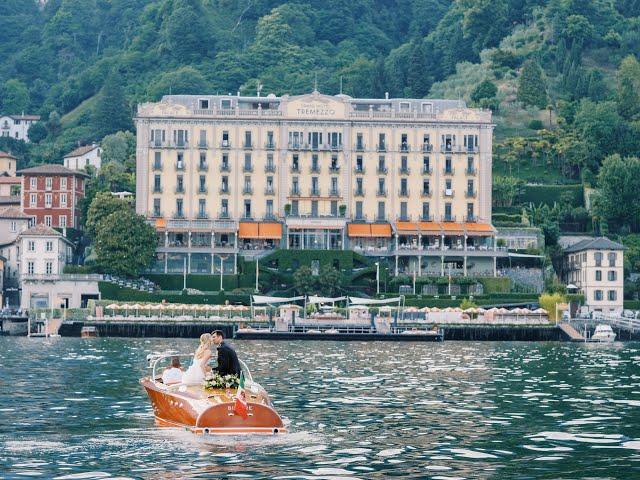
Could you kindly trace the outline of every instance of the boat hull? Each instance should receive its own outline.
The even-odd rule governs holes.
[[[193,389],[181,391],[177,390],[167,391],[163,385],[144,378],[141,382],[147,392],[153,407],[156,425],[163,426],[184,428],[198,434],[225,435],[258,434],[277,434],[286,433],[286,429],[282,420],[275,410],[269,405],[250,401],[258,398],[250,394],[247,399],[248,409],[248,414],[246,418],[234,413],[235,397],[222,391],[216,392],[211,395],[200,395],[194,394]]]

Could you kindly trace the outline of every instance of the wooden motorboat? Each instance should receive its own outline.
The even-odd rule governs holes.
[[[166,385],[162,383],[161,375],[156,375],[156,367],[160,361],[177,354],[161,354],[148,357],[153,375],[141,379],[140,382],[147,392],[152,404],[157,425],[183,428],[197,434],[225,435],[256,434],[280,434],[288,432],[282,419],[276,411],[265,389],[252,379],[251,374],[245,364],[241,362],[245,379],[244,395],[247,403],[247,411],[246,416],[236,413],[235,409],[237,389],[207,389],[201,384],[194,385],[178,384]],[[187,357],[193,355],[177,355],[181,357]]]
[[[99,335],[98,330],[96,326],[83,326],[81,330],[80,335],[82,338],[86,338],[99,337]]]

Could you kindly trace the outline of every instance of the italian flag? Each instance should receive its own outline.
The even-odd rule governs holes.
[[[245,419],[248,417],[248,405],[246,399],[246,394],[244,389],[245,381],[244,377],[241,371],[234,407],[234,413],[241,416]]]

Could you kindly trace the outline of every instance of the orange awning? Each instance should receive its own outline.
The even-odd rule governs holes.
[[[255,239],[260,238],[259,233],[259,224],[255,222],[239,222],[239,238],[244,239]]]
[[[382,224],[371,224],[371,236],[378,238],[384,237],[385,238],[390,238],[392,234],[391,225],[387,223]]]
[[[465,223],[465,229],[468,235],[485,236],[493,236],[495,233],[493,226],[489,224],[479,223],[475,223],[469,222],[471,223]]]
[[[160,219],[156,219],[155,224],[155,228],[157,229],[161,229],[166,228],[166,220],[162,218],[158,218]]]
[[[441,224],[436,222],[420,222],[419,225],[420,231],[424,233],[440,233],[442,228],[441,229]]]
[[[260,234],[258,238],[265,239],[282,239],[282,224],[275,222],[270,223],[259,223],[258,233]]]
[[[441,224],[444,235],[458,234],[463,235],[465,230],[464,225],[460,223],[454,222],[443,222]]]
[[[371,225],[363,223],[353,223],[347,225],[347,232],[348,236],[353,238],[357,237],[361,238],[366,237],[371,237]]]
[[[396,229],[400,232],[417,232],[419,228],[418,224],[414,222],[404,221],[398,221],[396,224]]]

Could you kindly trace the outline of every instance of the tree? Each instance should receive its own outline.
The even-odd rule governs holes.
[[[622,117],[628,120],[640,118],[640,63],[632,54],[623,59],[620,65],[617,76],[617,99],[618,111]]]
[[[527,105],[534,106],[540,108],[545,108],[547,104],[547,99],[546,86],[543,77],[542,70],[536,61],[530,59],[525,62],[522,69],[518,80],[517,99]]]
[[[200,94],[209,90],[209,84],[201,72],[190,66],[186,66],[179,69],[167,72],[160,75],[149,87],[149,94],[150,98],[157,101],[164,95],[171,94],[193,94],[191,95]]]
[[[30,102],[29,93],[28,89],[25,84],[18,80],[14,79],[7,80],[0,90],[0,110],[5,114],[20,114],[28,110]]]
[[[133,133],[120,131],[114,134],[109,135],[103,138],[100,144],[102,149],[101,160],[103,164],[114,162],[123,165],[135,158],[136,139]]]
[[[131,277],[137,276],[152,263],[155,255],[155,249],[157,238],[155,230],[152,226],[147,224],[144,217],[136,214],[132,209],[128,208],[112,212],[99,222],[94,242],[96,257],[96,263],[104,272]]]
[[[495,176],[493,180],[493,202],[495,206],[511,206],[519,193],[521,186],[521,181],[513,177]]]
[[[343,283],[343,275],[336,269],[330,265],[326,265],[321,268],[318,278],[317,276],[317,288],[320,293],[331,296],[337,294]]]
[[[635,232],[639,232],[640,222],[640,202],[638,202],[638,192],[640,192],[640,159],[636,157],[622,158],[618,153],[605,158],[598,176],[599,193],[594,204],[595,212],[608,222],[610,226],[612,222],[619,227],[626,227]]]
[[[46,125],[42,122],[36,122],[32,123],[28,130],[28,137],[30,141],[34,143],[38,143],[45,139],[48,135],[48,131]]]
[[[107,78],[98,97],[93,114],[93,125],[97,138],[101,138],[109,134],[122,130],[132,130],[131,114],[126,101],[121,78],[117,72],[112,72]]]
[[[94,197],[88,209],[85,224],[85,230],[90,237],[95,239],[103,221],[113,213],[131,210],[130,204],[114,196],[109,192],[99,192]]]
[[[294,286],[298,294],[303,295],[309,295],[317,293],[315,289],[316,285],[316,281],[314,276],[312,275],[312,271],[310,267],[303,265],[294,272],[293,279]]]
[[[470,97],[473,102],[479,103],[483,99],[490,99],[496,96],[497,92],[497,88],[495,84],[489,80],[485,80],[478,84],[472,92]]]

